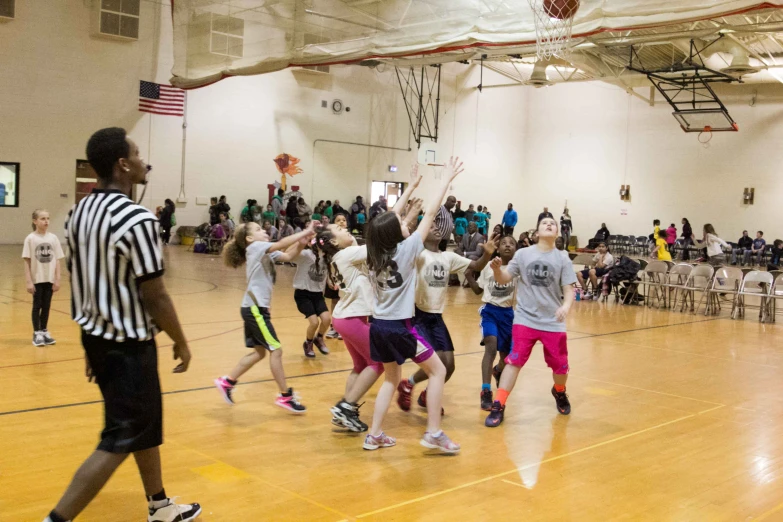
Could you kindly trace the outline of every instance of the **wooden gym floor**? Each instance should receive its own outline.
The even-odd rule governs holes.
[[[573,408],[570,418],[558,415],[550,393],[551,377],[538,347],[509,401],[505,424],[488,430],[478,404],[481,352],[477,310],[480,300],[464,289],[450,289],[446,319],[457,346],[457,371],[446,387],[444,429],[464,448],[458,457],[432,455],[417,443],[425,425],[425,414],[417,407],[405,414],[392,404],[385,431],[398,438],[398,447],[371,452],[361,450],[362,436],[332,431],[328,409],[341,396],[351,362],[341,342],[329,341],[333,354],[306,361],[300,350],[305,323],[295,309],[290,285],[294,269],[281,266],[273,304],[273,320],[285,348],[285,367],[291,382],[310,411],[297,418],[274,406],[275,387],[265,360],[250,372],[236,393],[237,406],[227,407],[211,383],[245,354],[238,308],[244,289],[244,270],[230,271],[217,257],[187,253],[183,247],[169,247],[166,279],[194,354],[190,371],[182,375],[171,374],[170,342],[164,334],[158,337],[165,413],[164,478],[168,494],[204,505],[203,521],[272,520],[284,521],[395,520],[461,521],[496,520],[652,521],[783,520],[783,402],[779,393],[783,351],[783,333],[776,326],[759,324],[751,311],[745,320],[708,317],[589,302],[576,303],[568,320],[572,374],[568,385]],[[0,398],[0,521],[40,521],[57,501],[78,466],[96,445],[102,424],[102,407],[97,386],[85,382],[78,328],[70,321],[68,286],[55,296],[49,328],[58,341],[56,347],[36,348],[31,345],[30,297],[25,290],[20,246],[0,247],[0,373],[5,391]],[[144,516],[144,497],[135,466],[128,460],[79,519],[85,521],[139,521]],[[361,413],[368,422],[373,410],[374,389]],[[403,373],[408,376],[415,367],[407,363]]]

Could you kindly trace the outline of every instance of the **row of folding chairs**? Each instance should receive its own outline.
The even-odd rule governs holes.
[[[726,302],[731,303],[731,318],[736,319],[744,317],[747,308],[758,308],[760,322],[774,322],[776,314],[776,300],[783,297],[783,273],[745,270],[735,267],[721,267],[716,270],[711,266],[703,264],[693,265],[685,263],[672,264],[662,261],[651,261],[646,268],[640,271],[640,285],[646,291],[644,295],[646,305],[661,308],[676,309],[679,304],[680,313],[688,309],[693,313],[697,313],[704,302],[704,315],[715,315],[721,312],[722,304]],[[750,297],[759,299],[759,305],[752,305],[746,300]],[[696,294],[700,295],[697,303]]]
[[[634,237],[636,236],[610,235],[607,241],[607,245],[610,251],[614,254],[620,255],[621,254],[643,255],[649,250],[649,238],[645,236]]]

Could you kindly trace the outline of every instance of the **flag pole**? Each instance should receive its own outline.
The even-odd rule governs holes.
[[[186,199],[185,188],[186,155],[187,125],[187,110],[188,106],[187,99],[187,90],[185,92],[183,111],[182,136],[182,140],[181,175],[181,182],[180,191],[178,197],[178,201],[184,203]]]

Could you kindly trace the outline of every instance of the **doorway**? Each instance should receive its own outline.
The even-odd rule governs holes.
[[[388,181],[372,181],[371,198],[370,205],[376,201],[382,196],[386,197],[388,209],[391,209],[395,204],[404,191],[408,183]]]

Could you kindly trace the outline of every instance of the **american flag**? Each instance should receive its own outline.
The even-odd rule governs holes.
[[[139,96],[139,111],[146,112],[154,114],[180,116],[184,116],[185,91],[175,87],[144,81],[140,81]]]

